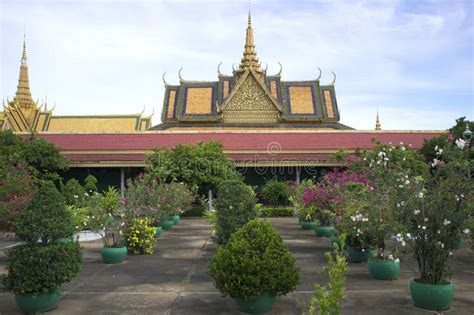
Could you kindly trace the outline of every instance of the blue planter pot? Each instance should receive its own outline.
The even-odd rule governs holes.
[[[173,224],[175,225],[179,224],[180,220],[180,216],[179,215],[175,215],[173,218]]]
[[[350,261],[357,263],[363,262],[367,262],[369,258],[369,257],[373,256],[373,251],[371,250],[367,250],[363,251],[352,247],[350,245],[346,244],[346,250],[349,256]]]
[[[316,222],[312,221],[302,221],[300,224],[302,229],[305,230],[311,230],[316,228],[317,224]]]

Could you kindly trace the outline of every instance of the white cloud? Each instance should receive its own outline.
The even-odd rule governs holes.
[[[323,83],[332,80],[331,69],[337,72],[336,89],[343,123],[362,129],[372,129],[377,105],[383,118],[383,125],[391,128],[424,129],[440,129],[449,127],[458,116],[473,115],[473,42],[472,6],[463,2],[435,3],[423,2],[423,9],[410,8],[402,1],[367,2],[337,1],[316,3],[312,2],[260,1],[252,3],[252,8],[257,50],[261,61],[269,63],[269,73],[278,71],[277,61],[283,63],[283,80],[303,80],[316,78],[318,64],[323,70]],[[167,81],[178,83],[177,71],[182,66],[184,78],[195,80],[216,80],[216,65],[223,60],[222,72],[230,73],[232,63],[238,63],[242,53],[246,22],[246,1],[77,1],[15,2],[2,3],[1,86],[3,98],[14,93],[17,79],[23,22],[27,29],[31,85],[34,96],[42,97],[46,92],[51,103],[57,103],[56,114],[91,114],[140,112],[145,104],[149,113],[155,107],[155,123],[159,122],[164,90],[161,78],[163,71],[167,71]]]

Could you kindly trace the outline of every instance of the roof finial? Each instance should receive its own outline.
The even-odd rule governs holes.
[[[250,5],[250,1],[249,3],[248,24],[246,32],[246,37],[243,55],[241,62],[239,66],[239,72],[244,72],[245,70],[252,69],[258,73],[262,73],[257,56],[254,42],[254,38],[252,25],[251,18]]]
[[[23,51],[22,52],[21,64],[26,64],[27,62],[26,45],[26,34],[24,31]]]
[[[331,83],[329,84],[333,86],[335,84],[336,80],[336,75],[334,71],[332,71],[333,77],[333,79]]]
[[[377,106],[377,112],[376,119],[375,130],[381,130],[381,125],[379,115],[379,111]]]
[[[319,71],[318,78],[317,76],[316,81],[320,81],[322,75],[322,71],[320,67],[317,67],[317,68]]]

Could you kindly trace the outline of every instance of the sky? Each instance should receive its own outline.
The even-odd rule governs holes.
[[[1,65],[0,98],[13,97],[16,90],[24,31],[26,30],[27,48],[31,92],[34,99],[46,100],[50,107],[55,106],[54,115],[126,114],[143,112],[148,115],[154,111],[153,124],[160,123],[164,89],[162,74],[166,71],[166,81],[178,84],[178,70],[183,66],[182,77],[187,80],[208,81],[217,80],[217,65],[222,61],[221,72],[231,74],[233,62],[238,64],[242,55],[249,4],[247,0],[238,1],[226,0],[218,1],[182,0],[175,1],[103,0],[0,0],[0,59]],[[474,120],[474,0],[365,1],[346,0],[336,1],[286,1],[252,0],[251,9],[257,55],[263,64],[268,63],[268,74],[279,72],[278,61],[283,65],[282,80],[311,80],[317,78],[319,66],[323,71],[321,83],[328,84],[332,79],[331,70],[337,74],[336,93],[342,123],[358,129],[374,129],[376,112],[378,108],[383,129],[438,130],[450,128],[456,118],[466,115],[468,120]]]

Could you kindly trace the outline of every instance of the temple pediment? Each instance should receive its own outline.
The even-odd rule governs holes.
[[[281,108],[272,97],[265,86],[256,76],[252,70],[248,70],[240,79],[236,86],[233,90],[220,109],[224,123],[239,123],[243,124],[250,123],[274,123],[278,122],[281,111]]]

